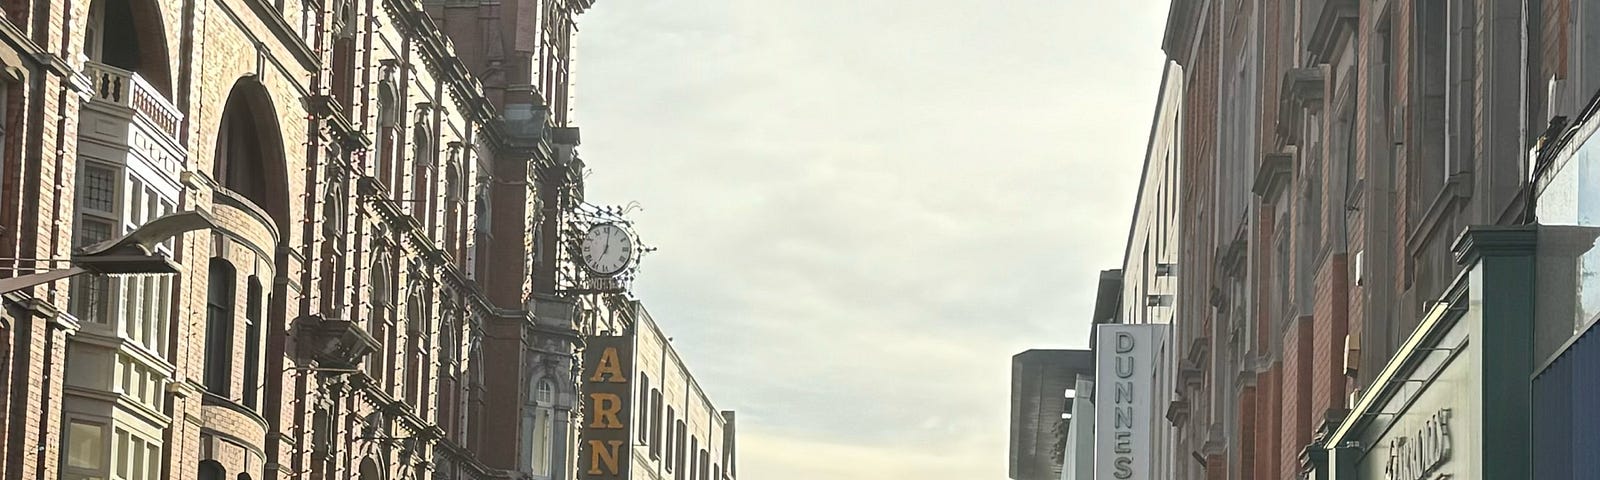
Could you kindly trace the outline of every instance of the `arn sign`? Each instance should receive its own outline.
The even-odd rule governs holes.
[[[631,394],[629,375],[633,372],[632,337],[593,337],[587,340],[583,368],[585,392],[584,403],[585,420],[580,451],[579,470],[583,479],[627,479],[630,453],[628,428]]]
[[[1095,393],[1095,479],[1144,480],[1152,479],[1150,433],[1152,426],[1152,388],[1154,369],[1154,353],[1166,326],[1162,325],[1100,325],[1097,333]]]

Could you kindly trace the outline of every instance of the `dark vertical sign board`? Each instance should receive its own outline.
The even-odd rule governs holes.
[[[634,371],[633,364],[632,337],[588,337],[583,364],[584,405],[584,421],[580,449],[579,470],[584,480],[627,480],[631,454],[629,430],[632,375]]]

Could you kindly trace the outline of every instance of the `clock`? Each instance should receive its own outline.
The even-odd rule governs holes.
[[[614,223],[603,223],[592,226],[587,232],[580,246],[583,266],[596,274],[611,276],[620,273],[632,262],[635,251],[633,237],[625,230]]]

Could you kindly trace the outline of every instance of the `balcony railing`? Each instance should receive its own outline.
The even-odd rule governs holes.
[[[146,119],[171,138],[176,139],[182,122],[183,114],[152,86],[135,73],[105,64],[94,62],[85,62],[85,73],[90,77],[93,88],[93,100],[112,104],[128,108],[137,115]]]

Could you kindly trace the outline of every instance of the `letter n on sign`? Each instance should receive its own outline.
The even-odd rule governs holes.
[[[629,429],[631,424],[632,380],[634,373],[633,337],[629,336],[588,338],[584,354],[582,375],[584,420],[580,441],[579,478],[586,480],[627,480],[631,454]]]

